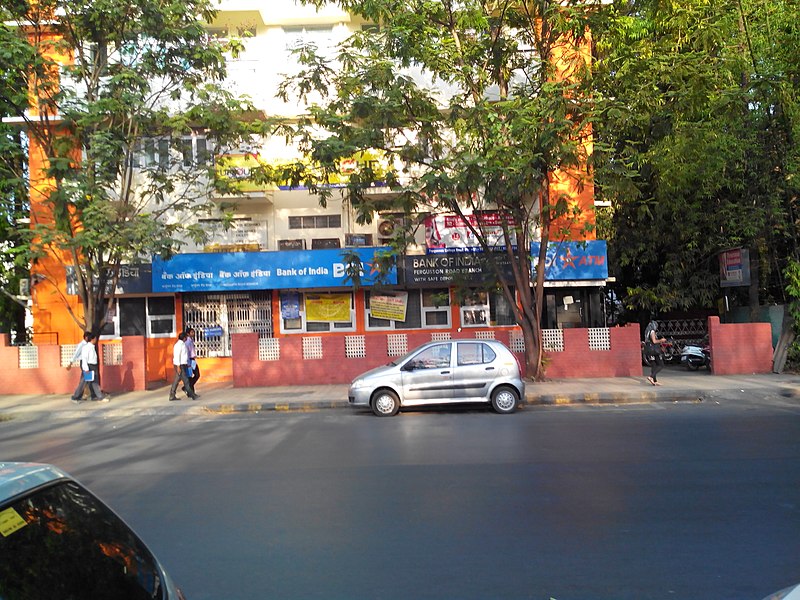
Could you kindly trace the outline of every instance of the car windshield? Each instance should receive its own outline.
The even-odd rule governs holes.
[[[41,490],[0,508],[0,595],[3,600],[87,599],[106,600],[159,600],[165,597],[160,571],[153,556],[129,528],[99,500],[77,483],[68,481]]]

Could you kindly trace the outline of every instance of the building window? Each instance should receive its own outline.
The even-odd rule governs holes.
[[[461,322],[464,327],[510,326],[515,324],[512,308],[501,291],[493,291],[469,289],[461,302]]]
[[[300,333],[340,331],[354,331],[355,323],[354,301],[352,292],[337,293],[306,293],[286,291],[280,293],[281,317],[281,327],[283,333]]]
[[[415,290],[411,290],[407,292],[385,292],[365,291],[365,318],[367,329],[386,330],[399,329],[450,328],[450,302],[448,289]],[[371,298],[373,294],[377,296],[395,296],[399,299],[407,295],[405,320],[395,320],[377,317],[373,315]]]
[[[139,145],[134,162],[140,168],[150,169],[157,168],[163,170],[169,169],[173,163],[171,161],[171,140],[167,138],[146,138]],[[180,155],[180,164],[185,168],[209,164],[212,157],[211,144],[205,135],[192,135],[183,137],[175,142],[175,164],[177,164],[177,156]]]
[[[333,27],[328,25],[307,25],[303,26],[297,26],[283,27],[283,29],[286,51],[292,51],[298,49],[306,45],[314,45],[318,52],[330,52],[333,48]]]
[[[175,309],[173,297],[153,297],[147,299],[147,337],[155,338],[160,337],[172,337],[176,335],[175,330]]]
[[[106,316],[106,322],[101,329],[101,339],[113,339],[130,336],[145,336],[149,338],[172,337],[176,336],[175,327],[175,316],[174,297],[128,298],[116,298]]]
[[[442,289],[421,290],[422,304],[422,317],[423,327],[430,328],[448,328],[451,326],[450,319],[450,297],[449,290],[445,288]]]
[[[332,215],[300,216],[289,216],[289,229],[312,229],[341,228],[341,215],[336,214]]]

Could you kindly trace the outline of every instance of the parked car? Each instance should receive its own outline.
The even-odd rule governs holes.
[[[435,404],[462,403],[489,403],[497,413],[514,413],[525,393],[525,386],[517,359],[506,346],[496,340],[447,340],[427,343],[387,365],[368,371],[352,381],[348,395],[349,403],[354,406],[370,407],[376,416],[394,416],[401,407]]]
[[[185,600],[158,561],[134,532],[106,505],[84,487],[60,469],[50,465],[28,463],[0,462],[0,598],[34,600]]]
[[[800,585],[794,585],[780,591],[770,595],[762,600],[800,600]]]

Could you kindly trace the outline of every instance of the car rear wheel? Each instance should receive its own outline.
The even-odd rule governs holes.
[[[519,401],[519,396],[516,390],[510,387],[502,386],[493,391],[491,398],[492,407],[497,413],[504,414],[513,413],[517,408]]]
[[[399,397],[392,390],[380,390],[373,397],[371,405],[374,414],[381,417],[387,417],[396,415],[400,407]]]

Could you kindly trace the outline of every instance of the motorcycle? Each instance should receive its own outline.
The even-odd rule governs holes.
[[[701,367],[705,367],[711,370],[711,353],[709,345],[702,346],[696,345],[686,345],[681,352],[680,360],[689,370],[696,371]]]

